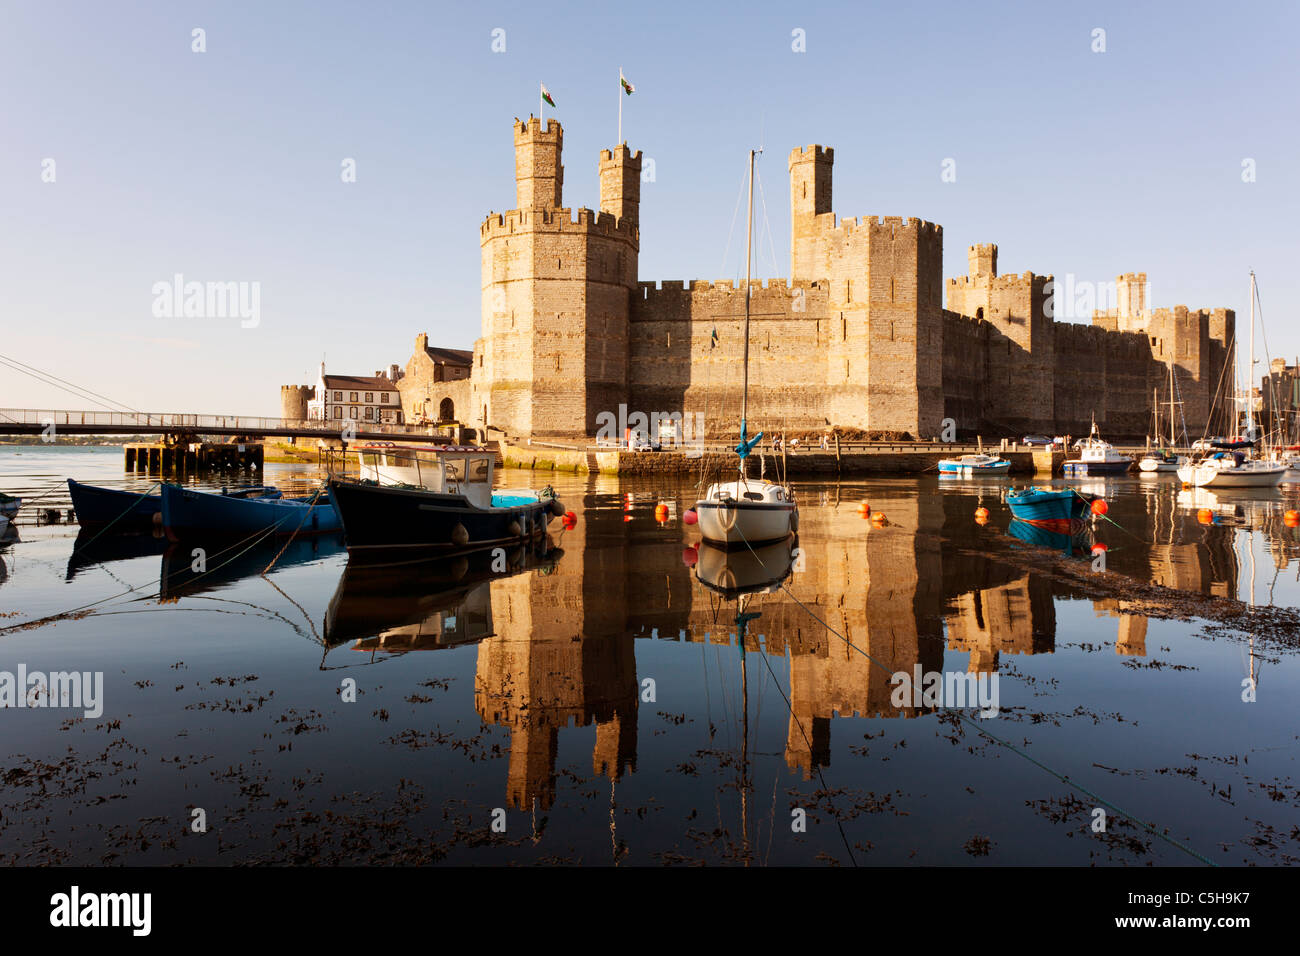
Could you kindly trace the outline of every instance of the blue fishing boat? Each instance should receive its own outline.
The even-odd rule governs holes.
[[[1014,517],[1028,521],[1056,521],[1085,518],[1090,514],[1092,502],[1100,496],[1081,493],[1072,489],[1028,488],[1007,492],[1006,501]]]
[[[263,532],[288,535],[336,532],[342,529],[341,521],[329,495],[323,490],[312,496],[293,498],[245,497],[186,489],[165,483],[161,489],[161,520],[168,537],[178,539],[198,534],[242,536]]]
[[[965,477],[995,475],[1005,475],[1010,471],[1011,461],[999,457],[985,454],[967,454],[954,459],[943,459],[938,462],[938,470],[941,475],[951,475]]]
[[[115,532],[146,531],[160,523],[162,499],[152,486],[144,493],[93,486],[68,479],[67,483],[77,520],[83,528],[110,528]],[[222,496],[234,498],[278,498],[282,495],[276,488],[269,486],[255,486],[220,491]]]

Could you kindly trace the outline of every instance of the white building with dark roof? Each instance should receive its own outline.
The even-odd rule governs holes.
[[[388,372],[378,371],[372,376],[338,375],[327,374],[322,361],[318,382],[308,406],[308,418],[316,420],[336,421],[351,420],[360,423],[404,423],[404,418],[397,382],[403,374],[398,365],[391,366]]]

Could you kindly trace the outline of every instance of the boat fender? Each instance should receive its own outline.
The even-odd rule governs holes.
[[[452,530],[451,535],[451,539],[453,544],[459,547],[463,547],[469,543],[469,536],[467,531],[462,524],[457,523]]]
[[[161,511],[157,511],[152,514],[151,519],[152,524],[156,527],[161,527],[162,523],[162,516]]]
[[[791,512],[790,524],[791,530],[797,532],[799,527],[799,515],[797,510]]]
[[[522,529],[518,521],[512,521],[507,528],[507,533],[512,536],[520,536],[522,533]]]
[[[548,502],[546,507],[550,514],[555,517],[560,517],[564,515],[564,508],[561,502],[556,498],[551,498]]]

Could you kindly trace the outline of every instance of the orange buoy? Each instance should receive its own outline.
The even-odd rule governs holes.
[[[989,516],[989,512],[987,508],[983,507],[978,507],[974,513],[976,520],[987,520]]]
[[[884,526],[887,522],[887,518],[884,512],[876,512],[872,514],[871,519],[873,523],[878,526]]]
[[[1287,527],[1296,527],[1300,526],[1300,511],[1289,509],[1284,514],[1284,522]]]
[[[1213,512],[1207,508],[1202,508],[1197,511],[1197,519],[1200,524],[1209,524],[1213,523]]]
[[[989,520],[988,515],[981,516],[977,515],[974,520],[977,525],[984,526],[988,524]]]
[[[1091,507],[1091,512],[1095,515],[1103,516],[1107,514],[1108,510],[1108,506],[1105,500],[1100,498],[1092,500]]]
[[[1091,551],[1094,553],[1107,552],[1109,547],[1103,542],[1097,542],[1092,546]]]

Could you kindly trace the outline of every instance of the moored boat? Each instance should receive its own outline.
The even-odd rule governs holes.
[[[0,493],[0,516],[4,516],[8,518],[14,518],[21,506],[23,500],[19,497],[11,496],[4,493]]]
[[[564,508],[549,487],[540,492],[529,489],[492,490],[495,451],[475,446],[415,446],[407,447],[368,445],[359,447],[362,480],[333,477],[329,483],[330,495],[339,514],[349,553],[401,552],[410,555],[443,553],[518,543],[543,535],[550,519],[564,514]]]
[[[1000,475],[1009,473],[1011,461],[996,456],[984,454],[967,454],[954,459],[943,459],[938,462],[938,470],[941,475],[959,475],[965,477],[980,475]]]
[[[1057,521],[1086,518],[1090,513],[1093,501],[1098,500],[1099,496],[1081,493],[1071,488],[1060,489],[1048,488],[1028,488],[1008,492],[1006,502],[1014,517],[1029,522],[1051,520]]]
[[[1242,453],[1218,452],[1197,462],[1190,462],[1178,468],[1178,477],[1185,484],[1197,487],[1220,488],[1268,488],[1277,486],[1284,478],[1288,470],[1287,463],[1248,458]]]
[[[1159,473],[1174,473],[1182,466],[1188,463],[1188,459],[1184,456],[1177,455],[1165,450],[1147,452],[1138,462],[1138,467],[1141,472],[1150,474]]]
[[[749,197],[747,221],[745,307],[743,332],[742,391],[739,441],[735,449],[739,459],[738,478],[732,481],[721,481],[711,484],[693,509],[705,542],[726,548],[755,547],[788,539],[798,529],[798,511],[793,492],[789,487],[761,479],[750,479],[746,473],[748,457],[764,435],[761,430],[752,439],[747,435],[749,346],[752,286],[751,279],[753,222],[753,192],[755,151],[751,149],[749,157]]]
[[[336,532],[341,529],[341,522],[329,495],[322,490],[311,496],[299,498],[246,497],[186,489],[176,485],[163,484],[160,496],[161,522],[168,537],[178,539],[199,534],[214,534],[240,536],[263,532],[288,535]]]
[[[147,531],[161,523],[162,496],[152,486],[144,493],[88,485],[68,478],[67,482],[75,514],[80,525],[87,528],[111,528],[114,532]],[[234,498],[279,498],[282,494],[273,486],[256,486],[221,490],[220,496]]]
[[[1120,474],[1126,473],[1132,465],[1132,458],[1116,451],[1113,445],[1101,439],[1094,420],[1090,435],[1078,442],[1078,457],[1064,461],[1064,474],[1085,475]]]

